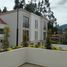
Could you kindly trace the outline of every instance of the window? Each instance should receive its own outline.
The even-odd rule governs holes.
[[[46,38],[46,32],[43,32],[43,40],[47,39]]]
[[[3,40],[0,39],[0,43],[3,43]]]
[[[38,40],[38,31],[35,31],[35,40]]]
[[[43,28],[45,31],[46,27],[46,22],[44,22],[43,26],[44,24]]]
[[[25,16],[23,16],[23,27],[25,28],[29,28],[29,18]]]
[[[0,34],[4,34],[4,29],[0,29]]]
[[[29,41],[29,31],[27,30],[23,30],[23,43],[25,41]]]
[[[38,29],[38,20],[35,20],[35,28]]]

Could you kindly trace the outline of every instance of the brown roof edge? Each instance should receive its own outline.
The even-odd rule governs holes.
[[[4,13],[0,13],[0,15],[4,15],[16,12],[17,10],[10,10],[12,11],[8,11]],[[24,11],[24,12],[33,14],[35,13],[32,13],[28,11],[21,8],[18,10],[22,11]],[[45,17],[41,16],[40,17],[47,19],[45,20],[49,20]],[[37,15],[37,16],[38,16],[39,15]],[[36,14],[35,14],[35,15],[36,15]]]
[[[7,24],[7,23],[0,18],[0,23],[3,24]]]

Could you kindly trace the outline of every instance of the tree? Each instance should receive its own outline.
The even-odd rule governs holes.
[[[20,8],[24,8],[25,4],[25,0],[21,0],[19,3],[19,0],[15,0],[15,4],[14,9]]]
[[[15,0],[15,4],[14,9],[16,9],[20,6],[18,6],[19,4],[19,0]]]
[[[0,8],[0,13],[2,13],[2,10]]]
[[[65,29],[64,34],[64,38],[63,43],[66,44],[67,44],[67,29]]]
[[[2,12],[7,12],[7,8],[5,6]]]
[[[25,4],[25,0],[22,0],[20,3],[19,8],[24,8]]]
[[[3,49],[6,50],[7,50],[8,46],[9,48],[9,43],[8,39],[9,35],[9,27],[5,27],[4,30],[4,36],[3,45]]]
[[[36,11],[35,14],[39,16],[43,16],[42,15],[40,12]]]
[[[35,4],[31,3],[26,5],[25,10],[30,11],[28,12],[33,12],[34,14],[35,10]]]

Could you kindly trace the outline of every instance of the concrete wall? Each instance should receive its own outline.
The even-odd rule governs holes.
[[[25,63],[26,61],[26,48],[21,48],[19,49],[18,49],[10,51],[0,53],[0,67],[17,67]]]
[[[15,45],[16,43],[16,32],[17,22],[16,18],[17,20],[17,16],[16,12],[12,12],[14,13],[3,14],[5,15],[0,15],[0,18],[5,21],[8,25],[10,29],[10,34],[9,32],[10,36],[9,38],[10,44],[11,45]]]
[[[0,53],[0,67],[17,67],[27,62],[30,63],[44,66],[49,67],[67,67],[67,52],[54,50],[50,50],[38,48],[30,48],[26,47],[28,48],[23,48],[17,49],[10,51]]]
[[[54,46],[60,47],[64,50],[67,50],[67,45],[62,45],[64,44],[60,45],[62,44],[51,44]]]
[[[54,50],[50,50],[37,48],[28,48],[28,53],[27,57],[28,57],[27,61],[30,63],[36,64],[48,67],[67,67],[67,52]]]

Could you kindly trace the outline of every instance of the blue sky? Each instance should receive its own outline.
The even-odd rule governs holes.
[[[56,16],[58,24],[60,25],[67,24],[67,0],[49,0],[51,4],[52,11],[53,11],[55,16]],[[0,0],[0,8],[3,9],[5,5],[7,8],[9,9],[7,10],[12,10],[12,9],[14,5],[14,0]],[[30,0],[26,0],[26,2],[28,1]],[[39,1],[40,0],[38,0],[38,1]]]

